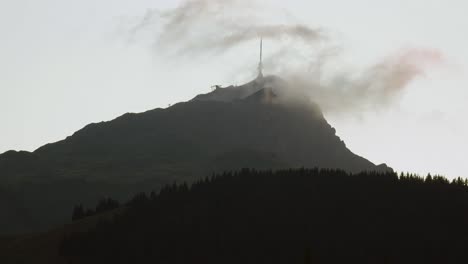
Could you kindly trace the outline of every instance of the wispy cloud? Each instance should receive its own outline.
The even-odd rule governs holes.
[[[143,31],[149,31],[154,38],[153,48],[156,53],[178,58],[182,60],[208,54],[220,55],[244,44],[262,37],[273,42],[286,44],[282,46],[277,44],[278,49],[265,59],[265,67],[273,74],[278,74],[288,82],[292,90],[304,92],[326,112],[357,112],[388,107],[397,100],[404,90],[413,80],[424,75],[429,68],[444,61],[443,55],[438,50],[415,48],[400,50],[365,69],[336,70],[326,65],[339,63],[340,51],[333,42],[325,29],[290,21],[281,21],[280,12],[260,1],[234,0],[187,0],[174,9],[161,11],[149,10],[130,31],[131,36],[136,36]]]

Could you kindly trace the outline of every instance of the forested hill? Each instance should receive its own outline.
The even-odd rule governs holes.
[[[64,140],[41,147],[32,153],[24,152],[8,152],[0,156],[0,183],[36,182],[47,181],[54,179],[81,179],[117,182],[135,182],[157,177],[161,182],[186,179],[195,175],[201,176],[216,170],[238,169],[243,167],[270,168],[310,167],[337,168],[355,172],[365,170],[383,170],[390,169],[385,166],[378,167],[367,160],[352,153],[325,119],[318,106],[312,102],[283,101],[285,87],[278,77],[271,76],[255,80],[242,86],[219,88],[208,94],[198,96],[188,102],[179,103],[166,109],[156,109],[137,114],[126,114],[111,121],[91,124],[78,131]]]
[[[289,263],[465,263],[468,256],[468,192],[467,181],[459,179],[450,182],[439,176],[422,178],[411,175],[398,176],[393,173],[361,173],[352,175],[340,170],[297,169],[273,172],[267,171],[243,170],[237,173],[227,173],[197,182],[190,187],[186,184],[174,185],[163,188],[159,194],[140,194],[127,203],[127,210],[110,221],[103,221],[91,230],[66,236],[60,247],[60,254],[72,263]]]
[[[74,201],[95,202],[102,196],[126,198],[137,190],[148,188],[157,188],[165,184],[180,181],[192,182],[209,173],[234,170],[245,167],[261,169],[277,169],[307,167],[338,168],[354,172],[366,170],[392,170],[384,165],[378,166],[350,151],[325,119],[317,105],[311,102],[285,101],[282,81],[276,77],[264,77],[241,86],[220,88],[208,94],[198,96],[190,101],[176,104],[166,109],[156,109],[137,114],[126,114],[111,121],[88,125],[62,141],[46,145],[33,152],[8,152],[0,156],[0,197],[8,197],[8,206],[0,228],[0,232],[22,232],[48,228],[64,222],[69,208]],[[48,196],[40,195],[46,189]]]

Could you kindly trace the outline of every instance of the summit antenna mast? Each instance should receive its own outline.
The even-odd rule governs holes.
[[[263,60],[262,62],[263,58],[262,59],[263,55],[263,38],[261,38],[260,41],[260,57],[258,69],[259,72],[258,75],[259,78],[263,78]]]

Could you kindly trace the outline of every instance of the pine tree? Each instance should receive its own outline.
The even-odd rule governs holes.
[[[73,210],[72,217],[72,221],[75,221],[84,218],[86,216],[82,205],[81,204],[76,206],[75,206]]]

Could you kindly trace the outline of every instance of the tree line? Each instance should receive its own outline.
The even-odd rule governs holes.
[[[214,175],[189,185],[185,183],[169,185],[156,192],[138,194],[124,204],[127,209],[110,220],[101,221],[93,228],[86,232],[71,234],[63,238],[59,252],[72,263],[457,263],[468,257],[468,181],[460,178],[451,181],[439,175],[422,177],[412,174],[366,172],[351,174],[341,170],[317,169],[296,169],[273,171],[261,171],[245,169],[236,172],[228,172]]]
[[[120,203],[118,201],[111,198],[102,198],[98,203],[95,208],[96,209],[90,209],[92,208],[85,209],[83,205],[81,204],[77,205],[73,208],[72,217],[72,221],[75,221],[80,220],[87,217],[96,215],[109,211],[111,211],[120,207]]]

